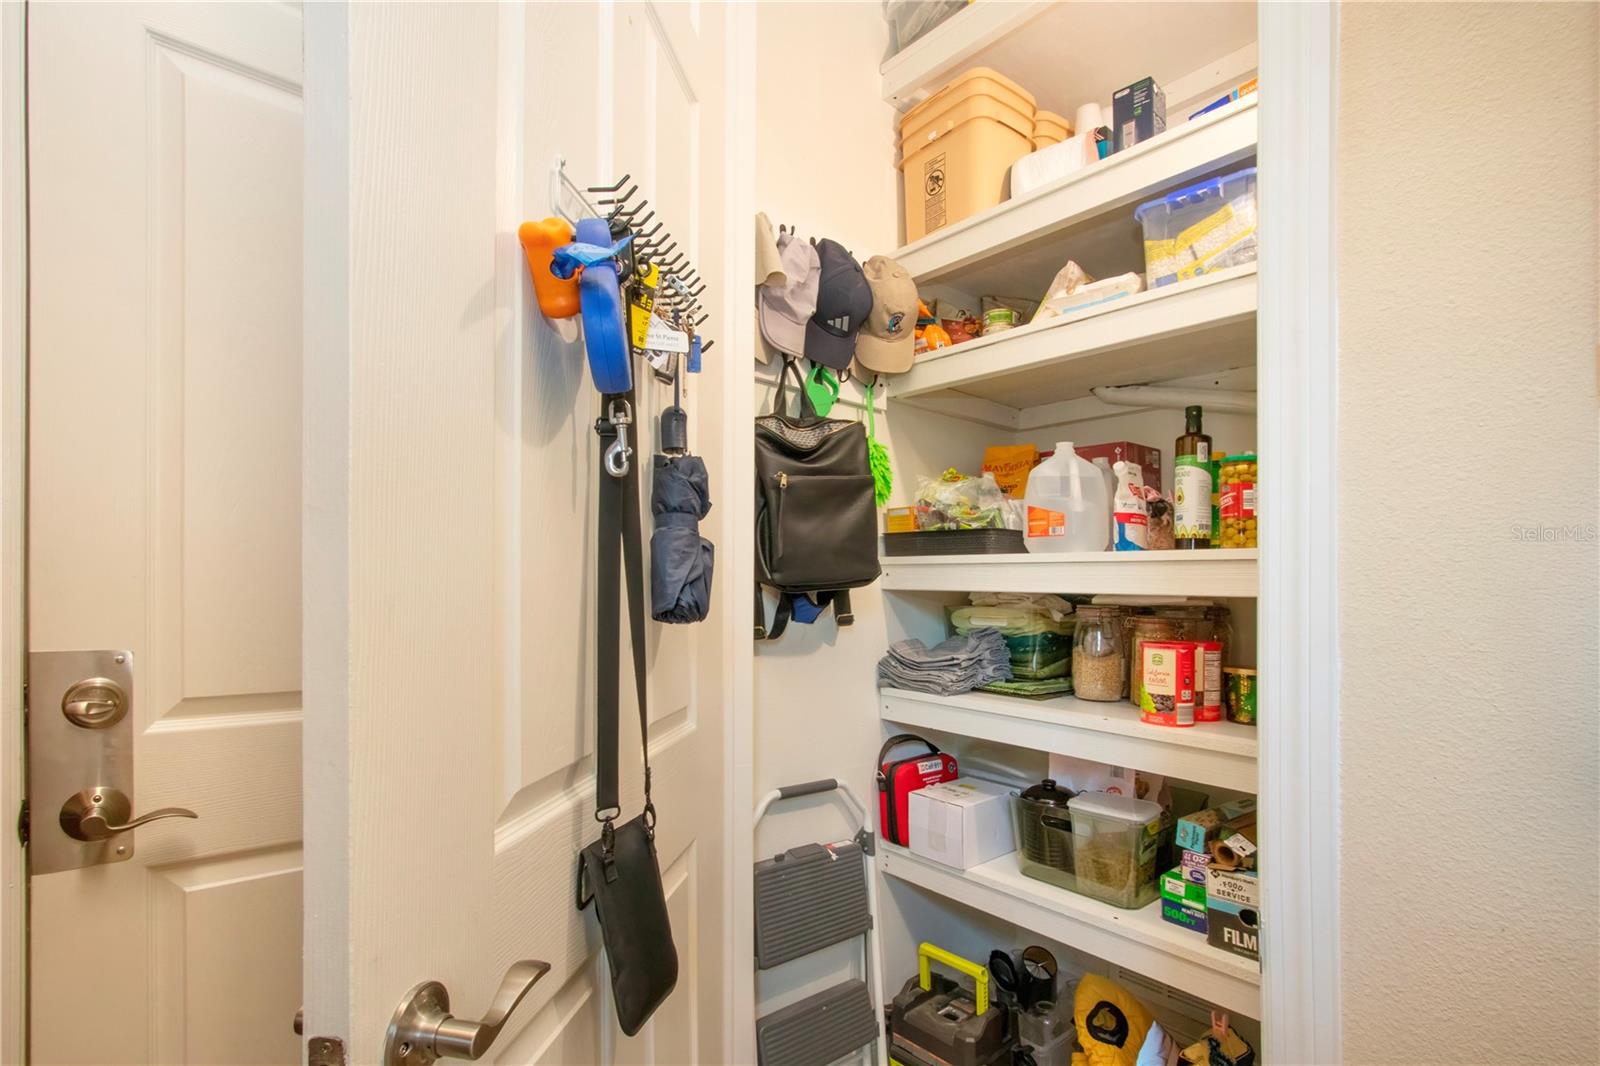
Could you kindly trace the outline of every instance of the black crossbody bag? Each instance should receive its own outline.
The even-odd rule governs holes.
[[[577,875],[577,907],[581,911],[594,901],[609,964],[619,1026],[626,1035],[634,1036],[675,987],[678,965],[655,845],[656,812],[651,800],[645,662],[644,581],[637,453],[624,476],[614,477],[606,470],[605,453],[617,438],[617,427],[604,416],[595,423],[600,442],[597,580],[597,668],[596,819],[603,824],[600,839],[581,850]],[[624,590],[619,579],[619,548],[626,574],[633,667],[644,752],[644,812],[617,827],[620,812],[618,779],[620,598]],[[609,412],[633,401],[632,394],[602,397],[602,410]]]

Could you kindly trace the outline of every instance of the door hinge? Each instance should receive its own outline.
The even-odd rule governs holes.
[[[30,821],[29,806],[27,800],[22,800],[17,825],[17,830],[20,844],[25,847],[29,844],[30,828]]]
[[[344,1046],[341,1039],[333,1037],[311,1037],[307,1043],[308,1052],[307,1059],[307,1066],[347,1066]]]

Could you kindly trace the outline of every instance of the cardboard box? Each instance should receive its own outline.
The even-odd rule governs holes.
[[[1208,925],[1206,909],[1206,890],[1203,883],[1196,883],[1186,877],[1182,867],[1177,867],[1160,876],[1161,914],[1164,920],[1202,934],[1207,933]]]
[[[1207,842],[1219,836],[1224,825],[1237,819],[1248,819],[1248,824],[1254,824],[1256,805],[1256,798],[1248,797],[1183,817],[1177,822],[1176,845],[1186,851],[1205,852]]]
[[[1166,130],[1165,101],[1164,93],[1151,77],[1147,76],[1113,93],[1113,152],[1120,152],[1151,139]]]
[[[1113,468],[1116,462],[1126,460],[1140,465],[1143,483],[1159,492],[1162,488],[1161,471],[1162,451],[1158,448],[1126,441],[1117,441],[1086,446],[1075,444],[1074,449],[1079,455],[1092,463],[1095,458],[1104,458]]]
[[[1207,869],[1212,861],[1208,852],[1182,851],[1180,862],[1180,869],[1184,877],[1192,882],[1202,885],[1206,882]]]
[[[1162,898],[1203,908],[1206,904],[1206,888],[1204,883],[1196,883],[1185,876],[1181,867],[1177,867],[1163,874],[1160,879],[1160,889]]]
[[[1207,934],[1211,946],[1259,961],[1259,931],[1260,923],[1259,884],[1256,871],[1223,871],[1213,867],[1208,869],[1206,886]]]
[[[1016,850],[1008,789],[982,780],[965,778],[931,785],[909,795],[909,846],[912,853],[961,869],[967,869]]]
[[[1203,935],[1208,935],[1208,917],[1206,908],[1168,899],[1164,897],[1161,901],[1161,915],[1164,920],[1170,923]]]

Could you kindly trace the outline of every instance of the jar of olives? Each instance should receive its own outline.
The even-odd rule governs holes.
[[[1256,504],[1257,456],[1252,451],[1227,456],[1221,463],[1219,474],[1221,496],[1220,505],[1221,548],[1254,548],[1258,546],[1258,528]]]

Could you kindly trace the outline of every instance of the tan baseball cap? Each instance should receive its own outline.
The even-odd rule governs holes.
[[[855,357],[858,364],[867,371],[883,374],[899,374],[910,370],[914,360],[914,332],[918,308],[918,292],[908,271],[893,259],[881,255],[870,258],[862,268],[873,298],[872,309],[857,339]]]

